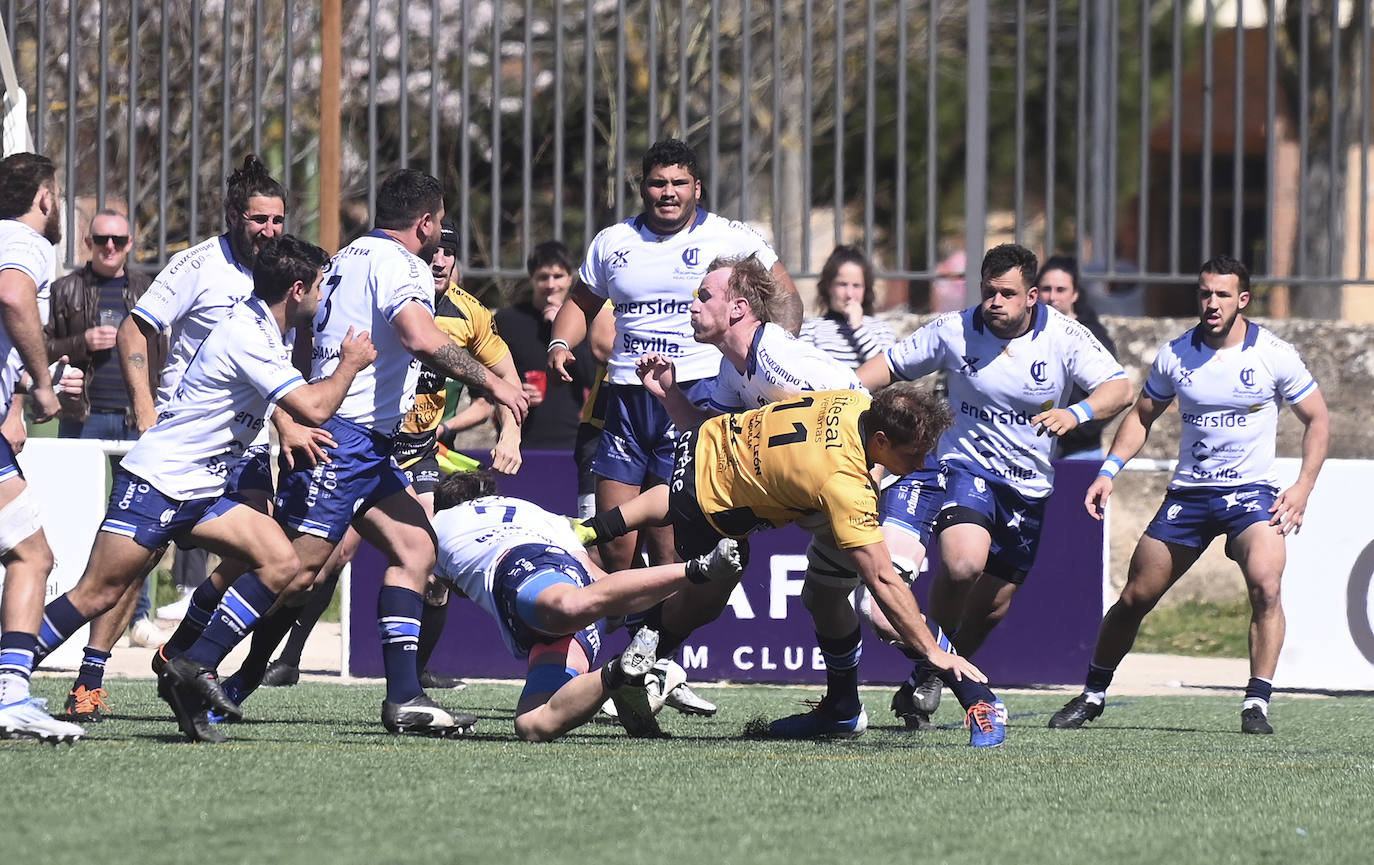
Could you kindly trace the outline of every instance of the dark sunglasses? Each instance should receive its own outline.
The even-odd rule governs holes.
[[[128,243],[130,239],[128,235],[98,234],[91,234],[91,242],[96,246],[104,246],[112,242],[114,246],[117,250],[123,249]]]
[[[285,217],[282,215],[254,214],[252,215],[245,215],[245,219],[260,225],[266,225],[270,222],[275,225],[279,226],[284,224]]]

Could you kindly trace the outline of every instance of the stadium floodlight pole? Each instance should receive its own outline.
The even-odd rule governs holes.
[[[987,0],[969,0],[967,12],[967,34],[968,38],[966,104],[965,249],[968,262],[981,261],[984,246],[987,199],[988,109],[988,55],[989,21]],[[966,304],[975,306],[981,299],[980,280],[966,278]]]

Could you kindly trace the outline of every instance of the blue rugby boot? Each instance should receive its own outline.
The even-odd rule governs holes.
[[[1007,713],[1003,701],[997,700],[992,703],[981,701],[970,707],[965,716],[964,725],[970,729],[970,747],[998,747],[1005,741]]]
[[[767,726],[766,736],[772,738],[795,739],[846,739],[860,737],[867,730],[868,720],[864,707],[860,703],[857,714],[838,713],[823,698],[809,712],[796,714],[773,721]]]

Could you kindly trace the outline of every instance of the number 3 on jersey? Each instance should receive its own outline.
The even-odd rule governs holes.
[[[333,292],[342,279],[342,275],[334,274],[324,283],[328,290],[321,304],[319,314],[314,325],[314,329],[317,334],[322,332],[328,322],[332,309]]]

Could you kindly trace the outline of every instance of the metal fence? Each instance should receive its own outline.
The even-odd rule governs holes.
[[[246,152],[259,152],[291,191],[289,229],[318,238],[321,207],[338,212],[344,242],[367,226],[377,177],[407,164],[439,175],[461,230],[460,262],[469,278],[519,279],[530,247],[552,237],[583,248],[597,229],[636,212],[639,154],[654,139],[676,135],[698,147],[711,208],[765,229],[794,275],[811,276],[836,242],[853,242],[866,250],[899,299],[921,309],[932,302],[928,287],[966,247],[974,267],[985,244],[1002,238],[1076,255],[1096,272],[1103,311],[1170,313],[1204,257],[1226,251],[1250,263],[1269,313],[1338,316],[1343,287],[1371,281],[1371,11],[1366,2],[1132,2],[720,0],[497,0],[424,3],[404,0],[150,2],[146,0],[0,0],[38,149],[57,160],[68,197],[68,265],[84,257],[77,235],[97,206],[133,203],[141,265],[156,269],[171,252],[222,228],[222,180]],[[333,44],[341,47],[338,114],[322,110],[321,69]],[[322,145],[333,142],[341,152],[339,201],[320,177]],[[339,32],[321,25],[338,8]]]

